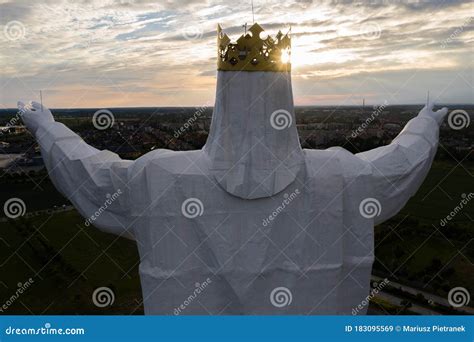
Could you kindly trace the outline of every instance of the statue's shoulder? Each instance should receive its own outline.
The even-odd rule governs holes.
[[[325,150],[304,150],[305,154],[305,159],[309,176],[313,173],[317,175],[326,174],[340,174],[347,178],[354,177],[361,174],[370,173],[371,171],[370,165],[349,151],[341,147],[332,147]]]
[[[200,189],[204,191],[209,189],[208,162],[204,153],[200,151],[186,151],[156,150],[150,152],[136,160],[130,169],[128,177],[129,179],[128,188],[131,189],[130,203],[132,212],[138,215],[154,215],[158,212],[161,213],[172,212],[181,206],[182,199],[185,193],[190,189]]]
[[[190,174],[207,172],[209,163],[205,154],[201,150],[183,151],[175,151],[164,149],[157,149],[146,154],[136,160],[134,167],[136,171],[146,169],[164,173],[165,174],[181,175]]]

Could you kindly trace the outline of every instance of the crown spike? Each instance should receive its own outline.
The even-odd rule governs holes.
[[[250,31],[254,36],[259,37],[260,33],[264,31],[264,30],[257,22],[250,27],[248,31]]]

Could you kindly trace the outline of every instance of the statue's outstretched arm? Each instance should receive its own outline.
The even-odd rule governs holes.
[[[374,188],[374,198],[381,203],[381,214],[375,218],[375,224],[383,222],[396,214],[416,192],[428,173],[437,149],[439,137],[439,128],[447,112],[447,107],[434,112],[432,103],[426,105],[420,112],[418,116],[410,120],[398,136],[393,140],[391,144],[355,155],[370,163],[373,175],[372,180]]]
[[[41,148],[41,153],[50,177],[58,190],[73,203],[78,210],[86,219],[86,225],[92,224],[104,231],[120,235],[129,238],[134,238],[129,226],[128,203],[128,172],[133,162],[120,159],[118,155],[109,151],[100,151],[87,144],[76,134],[64,125],[55,121],[49,109],[35,102],[25,105],[19,101],[18,107],[26,126],[37,140]]]

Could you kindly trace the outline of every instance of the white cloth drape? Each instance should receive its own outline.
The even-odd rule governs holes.
[[[92,223],[105,231],[136,239],[140,254],[140,273],[146,314],[349,314],[369,295],[369,283],[373,259],[373,225],[394,216],[416,191],[426,175],[435,154],[438,141],[438,123],[427,116],[413,118],[390,145],[355,155],[341,148],[322,150],[301,150],[295,144],[294,125],[291,132],[273,132],[268,119],[271,112],[277,109],[275,99],[293,115],[292,98],[288,84],[289,78],[273,73],[262,75],[251,73],[242,77],[252,85],[252,79],[266,89],[253,112],[241,112],[247,123],[239,125],[238,101],[242,107],[254,92],[234,91],[218,96],[212,132],[204,150],[180,152],[161,150],[151,152],[134,161],[121,160],[116,154],[91,147],[61,123],[47,122],[35,131],[48,171],[56,187],[69,199],[85,218],[93,217]],[[279,160],[290,169],[280,185],[275,179],[266,184],[255,200],[249,194],[262,174],[272,177],[268,167],[277,165]],[[373,198],[380,203],[379,216],[361,215],[361,202]],[[248,140],[261,133],[265,144],[252,151],[250,159],[245,159]],[[220,71],[218,85],[224,81],[229,89],[236,89],[229,75]],[[216,178],[216,162],[227,170]],[[287,302],[280,305],[275,296],[279,290]],[[227,129],[233,144],[226,144],[226,133],[218,129]],[[242,167],[236,172],[232,171],[233,161]],[[194,205],[194,211],[186,212],[190,203]],[[259,154],[265,162],[258,164]],[[365,313],[365,305],[358,313]],[[226,119],[231,126],[222,124]]]

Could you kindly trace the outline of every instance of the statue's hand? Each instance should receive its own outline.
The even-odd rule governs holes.
[[[421,117],[425,116],[426,117],[430,117],[436,120],[439,126],[442,123],[449,109],[445,107],[437,111],[433,111],[434,103],[430,102],[420,111],[419,116]]]
[[[50,110],[44,106],[36,102],[32,101],[26,105],[22,102],[18,102],[19,113],[24,123],[30,131],[34,134],[38,128],[46,123],[50,122],[54,122],[53,116]]]

